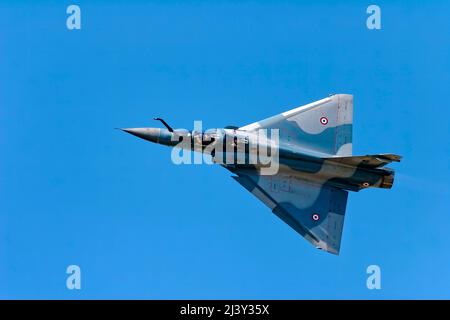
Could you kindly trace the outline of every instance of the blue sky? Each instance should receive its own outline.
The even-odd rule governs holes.
[[[449,103],[447,98],[450,80],[450,6],[444,1],[377,1],[382,13],[382,30],[367,30],[366,25],[368,2],[298,1],[190,2],[80,1],[82,30],[69,31],[66,27],[68,1],[1,1],[0,12],[0,298],[168,298],[271,298],[275,299],[320,298],[450,298],[450,236]],[[175,166],[170,159],[170,150],[118,132],[115,127],[154,126],[153,116],[163,116],[173,127],[192,128],[194,120],[202,120],[204,127],[240,126],[322,98],[331,93],[354,93],[353,154],[398,153],[405,158],[393,166],[398,172],[393,190],[374,189],[350,194],[340,257],[316,250],[229,177],[230,173],[219,167],[205,165]],[[382,267],[382,290],[366,289],[366,268],[373,263]],[[66,266],[73,264],[81,266],[82,290],[66,290]]]

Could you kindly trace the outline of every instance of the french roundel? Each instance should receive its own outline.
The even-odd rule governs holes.
[[[328,118],[326,117],[321,117],[320,119],[320,123],[323,125],[327,125],[328,123]]]
[[[316,213],[312,215],[312,220],[316,221],[320,220],[320,218],[319,214]]]

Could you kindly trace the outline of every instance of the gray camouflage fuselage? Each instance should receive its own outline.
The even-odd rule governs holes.
[[[372,168],[365,166],[365,158],[351,163],[342,161],[341,158],[328,158],[320,157],[319,154],[313,155],[302,152],[298,148],[294,148],[280,142],[279,147],[279,173],[288,172],[288,174],[307,179],[322,181],[326,180],[330,184],[338,188],[354,191],[358,191],[368,187],[391,188],[393,184],[394,173],[391,169],[381,168]],[[175,130],[170,133],[167,129],[155,128],[133,128],[122,130],[151,142],[173,147],[177,146],[193,152],[196,143],[201,146],[202,153],[210,143],[219,143],[224,146],[223,155],[227,157],[227,146],[235,141],[252,141],[252,134],[242,130],[222,129],[214,129],[202,132],[195,132],[183,130]],[[250,170],[257,170],[260,165],[249,163],[249,144],[244,143],[245,149],[243,163],[237,163],[237,148],[230,148],[234,160],[233,163],[222,163],[220,164],[233,172],[235,168]],[[190,142],[187,147],[179,144],[179,136]],[[253,145],[259,149],[266,146],[261,146],[257,142]]]

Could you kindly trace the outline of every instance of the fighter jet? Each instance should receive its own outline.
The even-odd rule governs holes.
[[[233,126],[201,132],[195,131],[175,130],[159,117],[154,119],[161,121],[165,128],[129,128],[121,130],[151,142],[193,151],[207,152],[215,163],[219,164],[231,172],[235,180],[272,210],[272,212],[317,248],[339,255],[348,195],[349,191],[356,192],[370,188],[392,188],[394,180],[394,170],[385,167],[388,163],[400,161],[401,157],[394,154],[383,154],[352,156],[353,96],[348,94],[335,94],[315,102],[307,104],[254,123],[239,127]],[[251,154],[266,149],[270,145],[275,145],[277,149],[271,151],[271,156],[277,155],[277,170],[264,173],[269,163],[250,162]],[[278,134],[266,134],[261,140],[258,133],[269,130]]]

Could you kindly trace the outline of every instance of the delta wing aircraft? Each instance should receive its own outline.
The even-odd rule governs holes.
[[[401,157],[394,154],[383,154],[352,156],[353,96],[348,94],[336,94],[323,99],[241,127],[232,126],[200,132],[198,131],[174,130],[162,119],[156,117],[166,128],[129,128],[121,130],[151,142],[179,148],[183,150],[204,152],[210,155],[213,162],[218,163],[233,173],[233,178],[267,206],[281,219],[316,247],[334,254],[339,254],[348,194],[349,190],[355,192],[369,188],[391,188],[394,181],[394,171],[384,166],[394,161],[399,162]],[[254,153],[259,161],[262,149],[268,150],[267,157],[272,157],[271,167],[276,162],[276,170],[268,170],[268,162],[254,161]]]

